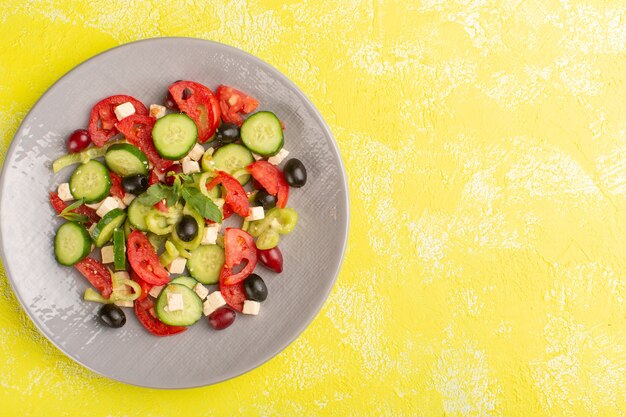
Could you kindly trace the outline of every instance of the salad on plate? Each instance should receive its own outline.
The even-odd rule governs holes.
[[[132,308],[139,322],[154,336],[167,336],[181,333],[205,316],[213,329],[220,330],[231,326],[238,313],[257,315],[268,294],[267,284],[257,272],[257,264],[277,273],[283,271],[283,256],[278,246],[283,237],[294,230],[298,221],[298,212],[287,206],[291,188],[303,187],[307,180],[306,170],[300,159],[286,159],[289,153],[284,147],[284,126],[275,113],[260,109],[256,99],[230,86],[220,85],[215,92],[198,82],[179,80],[169,86],[163,103],[147,106],[130,95],[116,95],[101,99],[91,110],[87,129],[79,129],[67,136],[67,153],[54,161],[52,168],[55,173],[71,168],[69,179],[49,194],[52,207],[64,221],[57,230],[54,240],[54,255],[59,264],[76,269],[92,285],[84,291],[84,300],[102,304],[97,314],[103,323],[116,329],[126,323],[124,308]]]

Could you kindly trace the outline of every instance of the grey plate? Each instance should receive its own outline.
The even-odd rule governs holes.
[[[348,196],[345,172],[336,144],[327,126],[313,105],[293,83],[268,64],[238,49],[204,40],[184,38],[158,38],[128,44],[105,52],[83,63],[64,76],[45,93],[26,117],[17,132],[6,157],[0,183],[0,252],[10,282],[24,309],[43,334],[75,361],[100,374],[125,383],[157,388],[188,388],[217,383],[249,371],[273,357],[292,342],[315,317],[327,297],[338,274],[346,245],[348,226]],[[285,269],[281,275],[261,271],[270,291],[258,317],[239,315],[232,327],[220,332],[210,330],[205,318],[181,335],[164,338],[154,337],[141,327],[131,310],[127,308],[128,323],[120,330],[108,329],[96,320],[97,304],[82,301],[82,295],[88,284],[74,269],[58,266],[53,257],[53,236],[59,224],[48,201],[48,193],[68,179],[73,169],[68,168],[54,176],[50,168],[51,161],[64,153],[65,138],[74,129],[86,126],[90,109],[100,99],[113,94],[129,94],[148,104],[161,102],[168,83],[178,79],[195,80],[215,89],[219,83],[228,84],[247,92],[260,100],[260,108],[275,111],[286,125],[286,148],[306,165],[309,179],[304,189],[292,189],[289,204],[300,213],[298,227],[281,245]]]

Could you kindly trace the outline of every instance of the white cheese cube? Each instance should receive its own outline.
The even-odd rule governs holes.
[[[122,201],[126,206],[129,206],[136,196],[130,193],[125,193],[124,197]]]
[[[60,199],[65,202],[74,200],[74,198],[70,191],[69,183],[63,183],[59,185],[57,192]]]
[[[275,155],[268,158],[268,162],[269,162],[274,165],[278,165],[289,155],[289,151],[283,148]]]
[[[203,146],[198,143],[196,143],[187,156],[191,159],[191,160],[196,161],[200,160],[204,154],[205,151]]]
[[[129,102],[125,102],[115,107],[114,112],[118,121],[120,121],[126,117],[135,114],[136,111],[133,105]]]
[[[209,294],[206,300],[203,304],[203,314],[207,316],[217,309],[227,304],[226,303],[220,291],[216,291],[210,294]]]
[[[176,257],[169,266],[168,268],[170,273],[173,274],[179,274],[183,273],[184,270],[186,265],[186,259],[181,257]]]
[[[184,159],[182,163],[182,167],[184,175],[185,174],[189,174],[196,173],[200,172],[200,167],[197,161],[187,160]]]
[[[114,209],[119,208],[119,198],[115,197],[111,197],[109,196],[103,201],[96,211],[96,214],[101,217],[103,217],[109,212]]]
[[[247,217],[244,219],[247,221],[251,221],[260,220],[264,218],[264,210],[262,206],[254,206],[249,208],[249,213]]]
[[[116,196],[114,196],[112,197],[116,200],[118,207],[119,208],[123,210],[126,208],[126,204],[123,201],[123,200]]]
[[[157,119],[158,119],[166,115],[166,107],[156,104],[151,104],[149,108],[149,115]]]
[[[256,161],[263,159],[264,157],[255,153],[253,153],[253,156]]]
[[[256,301],[250,300],[245,300],[243,306],[243,313],[246,314],[254,315],[258,315],[260,308],[260,303]]]
[[[94,210],[97,210],[102,204],[104,200],[102,200],[102,201],[90,204],[86,204],[84,205]]]
[[[183,297],[182,294],[170,292],[168,292],[167,295],[167,306],[169,311],[179,311],[184,309]]]
[[[203,245],[215,244],[221,227],[221,225],[217,223],[216,223],[205,227],[205,230],[203,238],[201,242],[202,246]]]
[[[209,292],[209,291],[205,286],[200,283],[197,283],[194,287],[193,289],[195,293],[199,296],[201,300],[204,300],[207,296]]]
[[[164,285],[160,285],[162,286],[155,286],[150,289],[149,294],[151,296],[155,298],[157,298],[161,292],[164,287]]]
[[[125,300],[123,301],[118,301],[114,302],[114,304],[120,307],[124,307],[133,308],[134,304],[133,305],[133,301],[129,300]]]
[[[101,248],[101,253],[102,263],[104,264],[113,263],[114,261],[114,247],[111,245],[107,246],[105,246]]]

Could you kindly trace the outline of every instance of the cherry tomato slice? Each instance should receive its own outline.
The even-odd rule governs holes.
[[[224,286],[231,286],[240,282],[246,278],[253,272],[257,262],[257,256],[255,243],[251,235],[241,229],[235,228],[226,228],[224,236],[225,260],[224,269],[230,273],[223,278]],[[239,273],[231,273],[235,268],[245,262],[245,264]]]
[[[221,183],[225,190],[225,205],[227,204],[236,213],[244,217],[249,214],[249,203],[247,195],[245,191],[237,179],[226,173],[218,170],[216,177],[206,185],[207,189],[210,190],[217,185]],[[224,218],[226,218],[225,213],[224,214]]]
[[[111,273],[102,263],[95,259],[87,257],[74,265],[79,272],[98,290],[103,297],[108,299],[112,292],[112,282]]]
[[[244,120],[241,115],[251,113],[259,106],[259,101],[238,90],[226,85],[220,85],[217,90],[217,96],[222,114],[222,119],[226,122],[235,123],[240,127]]]
[[[183,332],[188,329],[186,327],[178,326],[172,326],[165,324],[156,318],[150,311],[154,311],[154,303],[150,298],[146,297],[146,298],[135,300],[134,305],[134,311],[140,323],[151,333],[156,336],[161,336],[161,337],[173,335]]]
[[[115,173],[111,171],[109,171],[109,173],[111,181],[110,194],[117,197],[121,199],[123,199],[125,195],[125,193],[122,187],[122,178],[118,175]]]
[[[273,271],[280,274],[283,270],[283,258],[282,253],[277,246],[270,249],[265,250],[257,249],[257,257],[259,262],[264,266]]]
[[[115,95],[106,98],[97,103],[92,109],[90,117],[88,129],[92,142],[99,147],[103,146],[109,139],[117,134],[118,130],[115,125],[118,121],[114,111],[115,107],[126,102],[130,102],[136,110],[136,115],[148,115],[148,110],[141,102],[130,96],[124,95]]]
[[[177,104],[181,111],[188,115],[195,122],[198,129],[198,141],[201,143],[208,141],[214,134],[219,124],[221,111],[218,100],[209,88],[201,84],[191,81],[178,81],[169,86],[168,90]]]
[[[289,193],[289,186],[282,173],[278,168],[267,161],[260,160],[253,163],[248,166],[247,169],[256,181],[258,181],[261,185],[268,193],[277,197],[277,206],[280,208],[284,208],[287,204]]]
[[[91,224],[99,222],[100,217],[96,213],[96,211],[84,205],[81,205],[76,209],[71,212],[84,215],[88,217],[89,221],[85,222],[85,224],[88,228]],[[62,200],[60,198],[57,193],[53,192],[49,192],[49,196],[51,204],[57,213],[60,214],[68,205]]]
[[[123,134],[129,142],[140,149],[154,166],[157,169],[161,172],[163,172],[172,165],[174,161],[167,160],[160,157],[154,145],[151,135],[156,119],[150,116],[140,115],[135,114],[127,117],[115,125],[118,130]]]
[[[247,297],[245,291],[243,280],[233,285],[225,285],[224,281],[226,277],[232,274],[228,268],[223,267],[222,271],[220,275],[219,284],[220,291],[223,297],[227,304],[237,311],[242,312],[243,310],[243,304]]]
[[[169,273],[165,269],[160,263],[156,252],[148,239],[142,232],[135,230],[128,236],[127,251],[129,262],[132,268],[141,279],[152,285],[164,285],[170,281]]]

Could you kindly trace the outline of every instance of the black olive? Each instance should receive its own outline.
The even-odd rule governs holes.
[[[268,292],[266,285],[263,280],[258,274],[252,274],[244,280],[244,289],[247,297],[252,300],[262,302],[267,298]]]
[[[197,235],[198,231],[198,225],[195,218],[189,215],[184,215],[177,225],[176,228],[176,233],[180,239],[186,242],[192,241]]]
[[[115,328],[119,328],[123,326],[126,322],[126,318],[125,314],[121,308],[114,304],[105,304],[98,310],[98,316],[103,323],[110,327]]]
[[[177,111],[179,111],[179,108],[176,102],[170,92],[168,92],[165,97],[163,101],[163,105],[170,110]]]
[[[233,123],[222,123],[218,129],[216,135],[216,139],[222,143],[230,143],[236,141],[239,137],[240,133],[237,125]]]
[[[261,190],[256,193],[254,200],[257,204],[261,205],[266,211],[276,206],[277,198],[269,193],[265,190]]]
[[[126,193],[130,193],[136,195],[140,194],[148,189],[149,185],[149,181],[148,176],[140,174],[135,174],[122,178],[122,187]]]
[[[285,165],[283,172],[286,180],[290,186],[298,188],[304,186],[307,179],[307,175],[306,170],[303,164],[300,160],[296,159],[290,159]]]

